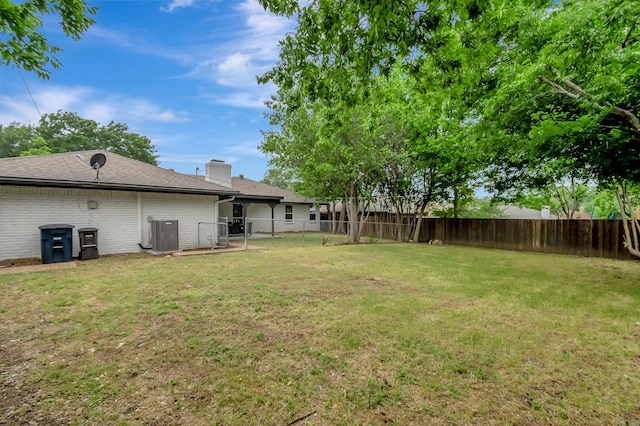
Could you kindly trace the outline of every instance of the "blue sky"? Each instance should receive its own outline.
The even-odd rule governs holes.
[[[64,110],[107,124],[110,120],[128,124],[132,131],[149,137],[157,150],[160,166],[190,174],[213,158],[232,164],[233,175],[243,174],[252,179],[261,180],[268,166],[267,158],[257,149],[262,139],[260,131],[269,129],[263,101],[275,92],[275,86],[259,86],[254,77],[269,70],[278,59],[278,42],[287,31],[293,31],[295,23],[264,11],[255,0],[202,0],[142,1],[90,0],[98,9],[95,25],[78,41],[65,37],[53,19],[47,19],[44,32],[52,43],[64,49],[57,57],[64,64],[46,80],[39,79],[36,74],[20,71],[41,114]],[[17,69],[10,67],[0,67],[0,124],[5,125],[14,122],[37,124],[40,116]]]

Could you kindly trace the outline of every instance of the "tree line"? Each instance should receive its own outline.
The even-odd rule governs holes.
[[[0,125],[0,158],[57,153],[86,150],[101,149],[152,164],[157,166],[157,158],[154,147],[148,137],[129,131],[127,124],[112,122],[102,125],[93,120],[82,118],[74,113],[59,111],[55,113],[44,114],[36,126],[12,123],[7,126]]]
[[[275,83],[279,92],[269,101],[271,129],[265,132],[261,149],[271,157],[272,165],[293,175],[301,192],[326,200],[343,200],[350,223],[350,241],[356,241],[367,203],[384,200],[400,218],[411,218],[417,228],[428,203],[447,202],[457,216],[480,186],[497,198],[510,200],[555,193],[569,213],[584,186],[606,189],[613,195],[625,225],[626,248],[640,257],[640,228],[636,211],[640,170],[640,60],[640,2],[629,0],[518,0],[507,2],[468,0],[404,1],[326,0],[301,4],[294,0],[260,0],[262,5],[277,14],[296,17],[299,27],[281,41],[280,61],[258,81]]]

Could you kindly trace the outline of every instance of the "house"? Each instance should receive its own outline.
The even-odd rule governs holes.
[[[0,159],[0,233],[3,242],[0,246],[0,260],[41,256],[41,237],[39,226],[50,224],[68,224],[74,226],[72,245],[74,257],[78,255],[79,239],[76,230],[87,227],[98,228],[98,248],[100,254],[129,253],[152,249],[152,225],[168,221],[177,221],[177,249],[182,250],[197,248],[204,236],[200,234],[201,224],[217,224],[220,204],[240,194],[232,188],[178,173],[105,151],[89,151]],[[102,157],[104,164],[99,168],[90,160]],[[217,240],[215,227],[206,237]]]
[[[586,212],[584,206],[580,206],[578,210],[569,210],[569,214],[570,219],[583,220],[589,220],[593,219],[591,214]],[[567,214],[563,212],[563,213],[560,214],[560,218],[565,219],[567,218]]]
[[[232,177],[231,166],[219,160],[211,160],[205,167],[205,176],[200,178],[240,193],[227,202],[220,203],[219,208],[220,218],[226,217],[229,225],[229,231],[231,235],[244,233],[245,225],[245,217],[247,222],[247,232],[254,233],[320,231],[320,219],[314,200],[299,196],[290,191],[252,180],[241,174],[236,177]]]
[[[396,220],[397,208],[384,201],[384,199],[378,198],[371,202],[360,202],[359,213],[367,216],[369,221],[391,222]],[[346,209],[343,215],[343,206],[341,200],[334,203],[325,203],[320,209],[322,220],[329,220],[334,217],[338,220],[348,220]],[[432,202],[427,205],[423,217],[435,217],[434,213],[441,210],[445,210],[451,206],[440,203]],[[419,208],[413,204],[409,205],[402,206],[407,210],[403,213],[403,217],[408,218],[413,218],[417,216]]]
[[[558,217],[550,213],[550,209],[548,206],[544,206],[539,210],[532,209],[519,206],[507,205],[505,206],[500,206],[500,209],[503,213],[505,218],[512,219],[557,219]]]

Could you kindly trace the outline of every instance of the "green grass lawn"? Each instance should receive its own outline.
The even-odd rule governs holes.
[[[254,242],[266,250],[191,257],[109,256],[83,263],[79,268],[0,276],[0,423],[68,424],[221,425],[528,424],[639,424],[640,409],[640,263],[456,247],[404,244],[332,245],[320,246],[321,235],[306,235],[304,249],[298,236]]]

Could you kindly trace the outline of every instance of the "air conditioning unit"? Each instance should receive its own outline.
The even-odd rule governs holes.
[[[154,252],[170,252],[179,250],[178,227],[178,220],[153,220],[150,222],[151,226],[151,247]]]

